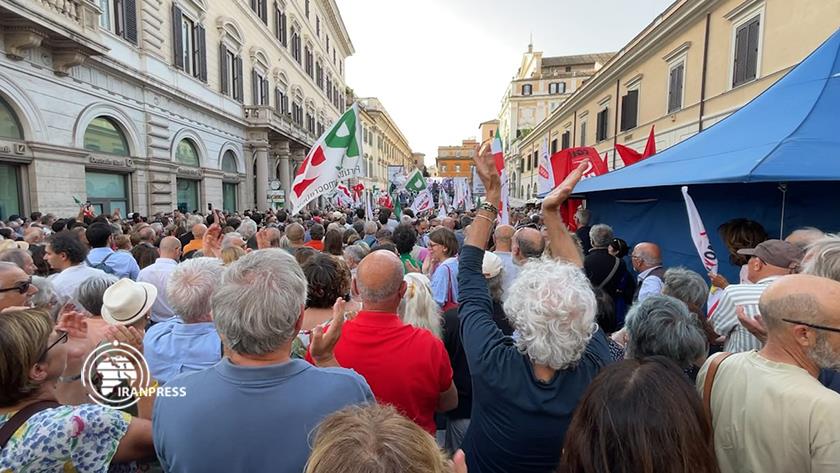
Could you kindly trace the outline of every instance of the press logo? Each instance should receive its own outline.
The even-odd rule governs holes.
[[[88,355],[83,365],[82,372],[82,384],[87,390],[92,401],[100,405],[115,409],[123,409],[133,406],[143,397],[149,396],[170,397],[186,397],[186,389],[182,387],[178,388],[161,387],[152,381],[148,364],[140,351],[134,347],[130,345],[116,341],[100,345]]]

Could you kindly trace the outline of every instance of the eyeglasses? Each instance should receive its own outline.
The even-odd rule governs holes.
[[[32,283],[31,276],[28,280],[20,282],[11,287],[5,288],[0,289],[0,293],[5,292],[13,291],[17,290],[21,294],[25,294],[29,289]]]
[[[811,328],[833,332],[840,333],[840,328],[829,327],[805,322],[792,319],[783,318],[780,320],[790,323],[794,324],[803,325]]]
[[[57,345],[62,343],[66,343],[68,341],[69,335],[67,331],[58,331],[59,337],[46,348],[43,353],[39,358],[39,360],[43,360],[46,356],[49,351]]]

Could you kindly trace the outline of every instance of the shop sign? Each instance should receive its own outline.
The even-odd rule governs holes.
[[[133,168],[133,161],[129,158],[113,158],[109,157],[89,156],[89,164],[117,167],[124,168]]]

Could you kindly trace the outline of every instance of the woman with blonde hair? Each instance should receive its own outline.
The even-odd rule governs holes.
[[[405,294],[398,308],[398,312],[404,323],[428,330],[438,337],[442,339],[441,318],[441,309],[432,296],[430,279],[421,273],[408,273],[403,277],[407,285]]]
[[[245,250],[237,246],[231,246],[224,248],[221,252],[221,258],[225,267],[234,262],[246,254]]]
[[[434,438],[413,422],[399,414],[391,405],[373,405],[348,407],[327,417],[318,428],[311,454],[306,467],[305,473],[447,473],[464,469],[453,470],[437,445]]]

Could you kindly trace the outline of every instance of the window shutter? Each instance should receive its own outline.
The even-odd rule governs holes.
[[[194,27],[195,48],[194,57],[195,70],[194,74],[201,80],[207,82],[207,63],[206,40],[206,33],[205,28],[199,24]]]
[[[267,8],[268,4],[268,0],[260,0],[260,17],[267,26],[268,22],[268,13]]]
[[[684,64],[680,64],[680,65],[672,69],[670,75],[670,82],[668,102],[668,113],[680,110],[682,107],[682,92],[683,80]]]
[[[677,67],[670,69],[669,75],[668,98],[667,96],[668,110],[668,114],[675,110],[675,92],[676,84],[675,80],[677,73]]]
[[[174,64],[177,68],[182,70],[184,69],[183,56],[183,44],[181,32],[182,16],[181,10],[177,5],[173,3],[172,8],[172,32]]]
[[[123,4],[124,32],[124,38],[133,44],[137,45],[138,41],[137,19],[136,4],[136,0],[122,0]]]
[[[269,100],[269,82],[267,78],[262,80],[261,95],[261,104],[266,105],[270,105]]]
[[[275,88],[274,95],[275,110],[279,113],[282,113],[282,98],[279,89]]]
[[[552,155],[558,151],[557,148],[558,143],[557,139],[553,139],[555,140],[552,140],[551,145],[550,152]]]
[[[734,63],[733,87],[739,85],[745,81],[747,68],[748,42],[748,25],[743,25],[736,32],[735,56]]]
[[[236,67],[234,72],[235,76],[236,89],[235,94],[235,99],[241,102],[244,102],[244,82],[243,65],[243,61],[241,57],[237,57],[235,61],[235,65]]]
[[[225,95],[229,95],[228,72],[228,57],[227,50],[224,44],[220,44],[219,62],[220,66],[220,75],[221,93]]]
[[[751,80],[757,77],[758,38],[759,32],[759,18],[754,19],[756,20],[751,21],[748,28],[747,45],[747,59],[745,80]]]
[[[256,70],[252,68],[252,101],[253,105],[259,105],[260,93],[260,84],[258,76]]]
[[[123,0],[113,0],[114,8],[114,31],[118,36],[125,37],[125,6]]]
[[[570,147],[570,132],[566,130],[561,137],[561,150],[566,149]]]
[[[256,14],[257,10],[257,0],[250,0],[250,6],[253,12],[254,11]]]
[[[581,123],[580,138],[580,146],[585,146],[586,138],[586,122]]]
[[[627,127],[628,109],[628,104],[630,96],[629,94],[621,97],[621,108],[620,127],[620,131],[624,131]],[[600,122],[599,127],[600,129]]]
[[[637,123],[638,95],[638,90],[630,90],[622,99],[621,131],[629,130],[636,127]]]

